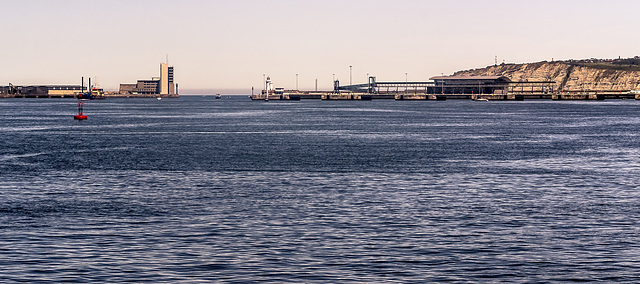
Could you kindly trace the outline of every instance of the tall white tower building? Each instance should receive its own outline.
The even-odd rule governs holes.
[[[169,94],[169,67],[168,63],[161,63],[160,66],[160,81],[159,92],[161,95],[165,95]]]

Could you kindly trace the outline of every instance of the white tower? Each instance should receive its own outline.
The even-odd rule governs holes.
[[[168,63],[161,63],[160,66],[160,82],[159,93],[163,95],[169,94],[169,67]]]
[[[270,77],[267,77],[266,83],[267,85],[267,92],[269,93],[273,93],[274,88],[273,85],[272,81],[271,81]]]

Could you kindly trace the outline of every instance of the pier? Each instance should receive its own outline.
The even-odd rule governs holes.
[[[462,99],[488,101],[508,100],[515,101],[540,99],[557,100],[593,100],[616,99],[633,99],[640,100],[640,93],[633,90],[614,91],[592,90],[558,90],[554,88],[556,81],[512,81],[508,78],[503,76],[439,76],[430,78],[433,81],[407,82],[377,82],[375,77],[369,77],[369,82],[365,84],[359,84],[340,86],[338,81],[334,81],[334,91],[311,91],[285,90],[281,88],[274,88],[269,78],[265,85],[266,89],[260,93],[251,95],[251,100],[299,100],[310,99],[333,100],[375,100],[382,99],[405,100],[443,100]]]

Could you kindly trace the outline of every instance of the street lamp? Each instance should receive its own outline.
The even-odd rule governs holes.
[[[349,66],[350,70],[350,85],[352,85],[352,66],[351,65]]]
[[[405,93],[407,92],[408,86],[408,72],[405,72]]]
[[[298,73],[296,73],[296,90],[299,90],[298,85]]]
[[[367,83],[368,81],[367,93],[369,93],[371,89],[371,82],[369,78],[369,76],[370,78],[369,73],[367,73]]]

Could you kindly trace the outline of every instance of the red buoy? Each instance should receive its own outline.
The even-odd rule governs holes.
[[[83,104],[84,104],[82,100],[78,100],[78,115],[74,115],[74,119],[77,120],[86,120],[87,118],[87,116],[85,115],[83,115]]]

